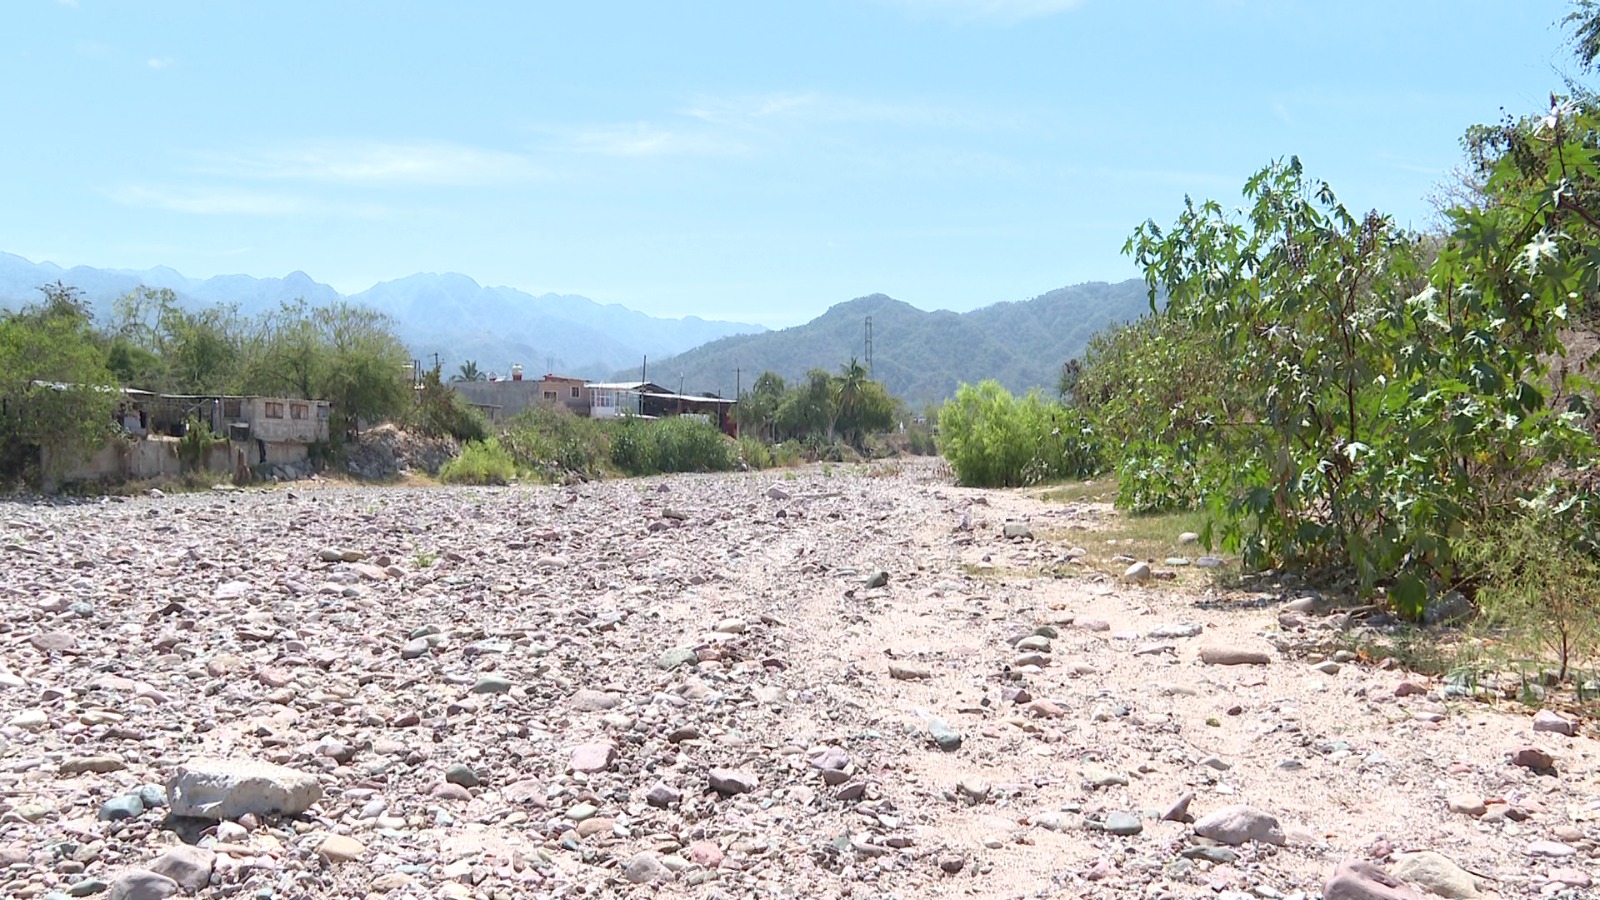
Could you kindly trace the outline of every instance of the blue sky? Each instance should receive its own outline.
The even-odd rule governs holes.
[[[348,293],[418,271],[462,271],[483,283],[579,294],[649,312],[792,325],[852,297],[880,291],[923,308],[969,309],[1088,280],[1118,280],[1138,274],[1119,249],[1136,223],[1174,218],[1184,195],[1232,200],[1248,174],[1274,158],[1296,153],[1352,207],[1379,209],[1418,227],[1431,221],[1425,194],[1460,160],[1458,138],[1469,124],[1539,110],[1573,65],[1558,21],[1570,6],[1558,0],[1304,0],[817,0],[590,2],[379,0],[6,0],[0,16],[0,111],[9,136],[0,143],[0,250],[64,265],[134,268],[169,265],[189,275],[307,273]]]

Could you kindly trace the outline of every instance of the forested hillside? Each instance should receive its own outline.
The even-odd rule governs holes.
[[[1028,301],[1000,303],[962,314],[942,310],[929,312],[878,293],[839,304],[809,323],[779,331],[726,337],[662,361],[651,361],[648,380],[675,387],[681,379],[685,386],[733,395],[739,377],[746,389],[762,371],[773,371],[792,381],[814,367],[834,371],[854,357],[865,361],[865,320],[872,317],[872,376],[915,407],[952,396],[960,383],[993,378],[1019,393],[1034,387],[1054,388],[1062,363],[1082,352],[1090,337],[1110,323],[1134,320],[1149,310],[1147,289],[1141,280],[1113,283],[1093,282],[1055,290]],[[637,368],[619,373],[619,377],[637,378]]]

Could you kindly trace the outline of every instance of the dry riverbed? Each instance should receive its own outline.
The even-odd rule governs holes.
[[[1445,896],[1588,897],[1600,841],[1596,744],[1586,722],[1457,697],[1436,681],[1333,652],[1347,622],[1284,590],[1222,591],[1191,566],[1172,581],[1124,584],[1105,531],[1108,507],[957,488],[932,460],[891,466],[493,489],[299,486],[58,505],[0,504],[0,897],[495,898],[590,896],[777,897],[1318,897],[1341,861],[1364,860]],[[1356,868],[1329,896],[1407,896]]]

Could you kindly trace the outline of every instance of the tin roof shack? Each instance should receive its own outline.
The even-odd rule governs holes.
[[[514,368],[513,378],[488,381],[464,381],[446,382],[445,386],[457,392],[470,403],[488,414],[492,421],[501,421],[513,417],[532,406],[541,405],[554,407],[563,406],[579,416],[590,416],[590,397],[584,389],[584,379],[547,374],[538,380],[524,380]]]
[[[703,417],[717,426],[720,431],[731,434],[732,422],[731,411],[736,401],[705,394],[696,395],[675,393],[651,382],[629,382],[625,383],[598,383],[587,385],[591,401],[591,415],[595,418],[607,418],[630,415],[652,418],[686,415]]]
[[[647,392],[657,392],[665,390],[658,385],[647,382],[627,382],[623,383],[593,383],[586,385],[585,393],[590,397],[591,418],[613,418],[628,415],[640,416],[646,414],[643,409],[643,395]]]

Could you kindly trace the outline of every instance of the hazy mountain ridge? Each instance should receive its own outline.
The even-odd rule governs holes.
[[[865,321],[872,317],[873,375],[915,407],[952,396],[959,384],[994,378],[1016,393],[1037,387],[1054,390],[1062,363],[1081,354],[1091,336],[1113,323],[1134,320],[1150,311],[1148,289],[1141,279],[1116,283],[1092,282],[1054,290],[1027,301],[998,303],[962,314],[945,310],[925,311],[878,293],[835,305],[809,323],[777,331],[724,337],[670,358],[650,362],[649,379],[664,385],[699,385],[731,397],[738,382],[747,388],[761,372],[771,369],[787,379],[799,378],[812,367],[836,371],[853,356],[865,362]],[[618,372],[618,377],[636,377],[638,368]]]
[[[538,296],[507,287],[482,286],[466,275],[424,273],[384,282],[346,298],[394,316],[399,334],[417,358],[430,361],[437,352],[448,376],[463,360],[475,360],[483,371],[506,373],[518,362],[532,375],[549,368],[561,374],[599,378],[647,356],[664,357],[726,335],[765,331],[763,326],[690,317],[679,319],[658,318],[615,304],[600,304],[581,296],[549,293]],[[315,307],[345,297],[334,288],[298,271],[278,279],[231,274],[196,280],[165,266],[141,271],[36,263],[10,253],[0,253],[0,307],[13,307],[40,299],[38,287],[58,281],[81,290],[101,323],[110,321],[113,300],[141,286],[172,289],[186,306],[231,304],[250,317],[276,308],[283,302],[302,298]]]

